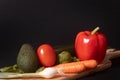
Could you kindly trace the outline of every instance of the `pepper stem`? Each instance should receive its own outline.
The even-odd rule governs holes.
[[[101,28],[97,27],[91,32],[91,35],[95,34],[95,33]]]

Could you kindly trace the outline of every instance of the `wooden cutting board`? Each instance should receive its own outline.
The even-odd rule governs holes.
[[[97,68],[86,71],[79,73],[66,74],[62,75],[57,75],[53,78],[51,79],[37,78],[33,77],[25,78],[9,79],[10,80],[74,80],[78,78],[84,77],[90,75],[104,70],[111,67],[112,65],[111,59],[118,58],[120,57],[120,50],[111,49],[107,49],[105,58],[103,62],[97,66]],[[1,80],[9,80],[7,79],[0,79]]]

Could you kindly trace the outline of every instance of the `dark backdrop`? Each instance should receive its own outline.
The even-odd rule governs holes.
[[[43,43],[48,43],[54,45],[64,45],[68,44],[73,43],[76,35],[79,31],[86,30],[91,30],[95,28],[96,26],[100,26],[100,31],[106,35],[108,39],[109,46],[116,48],[120,48],[120,38],[119,33],[120,35],[119,26],[119,19],[120,15],[119,8],[119,2],[115,0],[110,1],[94,0],[0,0],[0,67],[13,64],[16,63],[16,57],[18,53],[19,49],[23,43],[29,43],[36,47]]]

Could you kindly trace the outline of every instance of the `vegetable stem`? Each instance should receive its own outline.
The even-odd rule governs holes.
[[[93,35],[101,28],[97,27],[91,32],[91,35]]]
[[[40,77],[39,73],[23,73],[25,74],[20,74],[8,75],[7,79],[8,78],[16,78],[29,77]]]
[[[8,78],[24,78],[27,77],[25,78],[30,77],[38,77],[47,78],[51,78],[55,76],[59,71],[59,70],[52,68],[45,68],[44,70],[36,73],[30,73],[18,74],[8,75],[7,79]]]

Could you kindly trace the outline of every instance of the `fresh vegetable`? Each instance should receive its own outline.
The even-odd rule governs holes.
[[[76,37],[75,42],[75,49],[77,57],[81,60],[86,60],[93,59],[97,60],[98,63],[101,63],[103,60],[105,56],[107,47],[107,39],[105,35],[96,31],[100,30],[99,29],[99,27],[95,28],[91,33],[91,31],[87,31],[79,32]]]
[[[77,62],[81,60],[79,59],[75,56],[73,56],[72,59],[73,62]]]
[[[23,78],[32,77],[38,77],[47,78],[51,78],[55,77],[56,74],[59,73],[61,74],[62,72],[58,69],[59,70],[52,68],[45,68],[43,71],[35,73],[27,73],[21,74],[17,74],[7,75],[9,76],[5,78],[18,78],[25,77]]]
[[[17,59],[17,64],[20,69],[24,72],[35,72],[39,66],[39,64],[36,53],[32,45],[27,43],[24,43],[21,47],[18,54]]]
[[[95,60],[88,60],[84,61],[74,62],[69,63],[59,64],[55,66],[52,67],[56,69],[60,69],[64,72],[62,73],[73,73],[82,72],[86,70],[87,69],[92,69],[97,67],[97,61]]]
[[[21,73],[25,73],[16,65],[18,64],[15,64],[11,66],[8,66],[0,68],[0,72],[8,72]]]
[[[67,51],[63,51],[59,54],[58,55],[58,60],[59,64],[72,62],[72,55]]]
[[[39,72],[45,69],[45,67],[43,66],[41,67],[40,67],[35,71],[38,72]]]
[[[56,60],[57,63],[55,64],[60,64],[67,63],[80,61],[77,57],[72,55],[70,52],[66,51],[63,51],[57,55],[57,62]]]
[[[56,54],[54,48],[49,44],[43,44],[39,46],[37,50],[37,53],[39,61],[43,66],[48,67],[53,66],[56,62]]]
[[[85,64],[83,65],[87,68],[85,69],[89,69],[96,68],[98,63],[97,62],[96,60],[90,59],[92,60],[88,60],[80,61],[80,63]]]

